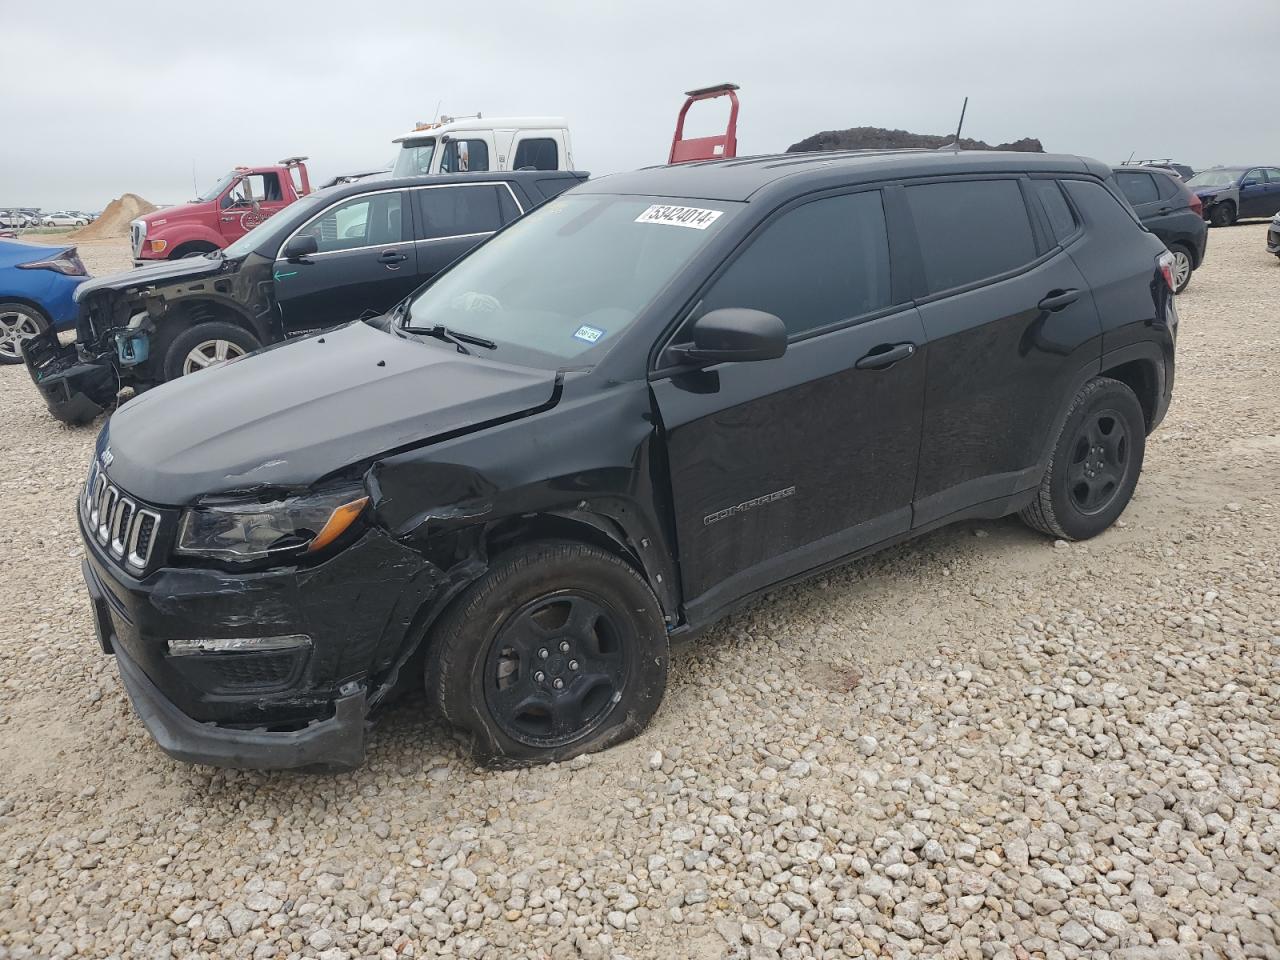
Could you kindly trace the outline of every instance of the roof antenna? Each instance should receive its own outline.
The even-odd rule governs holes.
[[[959,152],[960,148],[960,137],[967,108],[968,97],[965,96],[960,117],[955,136],[954,145],[955,152]]]

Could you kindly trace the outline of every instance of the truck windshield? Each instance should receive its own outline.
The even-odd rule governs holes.
[[[217,199],[235,178],[236,174],[233,172],[225,175],[211,188],[203,194],[198,196],[193,202],[208,202]]]
[[[411,302],[404,326],[410,332],[442,327],[460,336],[494,341],[499,359],[539,366],[561,366],[565,360],[593,363],[740,209],[742,203],[600,195],[565,195],[539,208],[494,237],[442,275]]]
[[[423,175],[431,173],[431,165],[436,143],[435,137],[403,141],[395,161],[392,177],[406,177]]]

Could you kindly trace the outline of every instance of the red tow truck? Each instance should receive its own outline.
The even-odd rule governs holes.
[[[130,237],[135,265],[201,255],[226,246],[272,215],[311,191],[305,157],[290,157],[268,166],[237,167],[222,177],[210,190],[188,203],[158,210],[130,222]]]

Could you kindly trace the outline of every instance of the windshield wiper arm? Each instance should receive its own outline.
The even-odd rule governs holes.
[[[460,353],[467,355],[471,354],[464,344],[469,343],[489,349],[496,349],[496,342],[478,336],[450,331],[443,325],[438,324],[426,329],[413,331],[445,341],[454,345]]]

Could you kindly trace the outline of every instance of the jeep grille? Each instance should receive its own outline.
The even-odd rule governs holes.
[[[91,468],[80,504],[81,515],[86,535],[92,536],[116,562],[135,572],[145,572],[151,559],[161,521],[160,514],[138,503],[110,482],[95,460]]]

